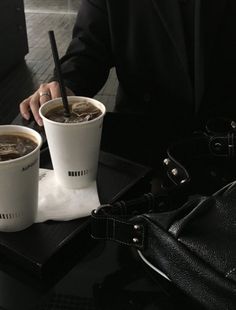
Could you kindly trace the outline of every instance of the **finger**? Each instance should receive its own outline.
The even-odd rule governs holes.
[[[61,97],[60,87],[58,82],[56,81],[54,81],[49,83],[48,82],[47,86],[50,91],[51,97],[53,99],[60,97]]]
[[[52,99],[51,91],[48,85],[50,84],[41,84],[37,92],[36,92],[38,97],[39,103],[39,105],[41,105],[48,101]]]
[[[49,87],[51,94],[52,99],[56,98],[61,97],[61,93],[59,83],[56,81],[54,81],[46,85]],[[65,87],[66,91],[66,94],[69,96],[73,96],[75,95],[73,91],[72,91],[67,87]]]
[[[29,105],[35,120],[39,126],[43,126],[43,122],[39,114],[40,100],[39,93],[38,91],[32,95]]]
[[[23,118],[27,120],[31,119],[30,118],[30,108],[29,104],[32,96],[31,96],[27,98],[21,102],[19,106],[20,110],[20,112]]]
[[[38,95],[39,106],[40,106],[52,99],[51,96],[50,91],[46,91],[46,90],[43,92],[39,92]]]

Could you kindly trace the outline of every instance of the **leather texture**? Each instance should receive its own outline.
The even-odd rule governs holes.
[[[137,248],[148,261],[166,274],[168,278],[198,304],[206,309],[215,310],[225,309],[230,310],[236,309],[236,249],[235,245],[236,227],[236,182],[233,182],[211,196],[199,196],[186,202],[182,206],[172,210],[163,212],[162,207],[163,197],[156,197],[150,194],[133,201],[117,203],[113,206],[106,206],[94,211],[91,218],[91,235],[97,239],[108,239]],[[171,203],[167,200],[167,204]]]
[[[154,265],[159,267],[173,282],[207,309],[235,309],[236,305],[236,260],[235,241],[236,229],[235,225],[236,217],[236,185],[234,182],[224,189],[219,193],[211,197],[202,197],[186,203],[178,210],[166,213],[145,215],[142,219],[148,223],[147,240],[146,248],[143,252],[144,256],[150,260]]]
[[[168,157],[164,160],[168,182],[168,186],[163,186],[157,194],[149,193],[129,201],[121,201],[103,206],[92,212],[91,217],[91,236],[97,239],[113,240],[121,244],[136,248],[150,264],[159,269],[178,287],[204,309],[215,310],[231,310],[236,309],[236,187],[235,175],[235,123],[228,119],[215,119],[208,122],[205,131],[195,135],[190,139],[178,141],[167,149]]]
[[[163,187],[167,190],[171,190],[177,186],[188,187],[188,193],[199,194],[212,194],[221,187],[235,180],[236,173],[235,166],[236,134],[235,123],[232,119],[219,118],[211,119],[207,122],[204,130],[193,133],[193,135],[176,141],[169,146],[167,150],[167,156],[163,161],[166,178],[164,178]]]

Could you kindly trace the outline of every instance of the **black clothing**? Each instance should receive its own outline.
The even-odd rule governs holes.
[[[183,27],[184,36],[185,40],[186,48],[188,63],[188,68],[190,76],[192,83],[193,86],[194,84],[194,0],[179,0],[181,15]]]
[[[172,138],[180,136],[191,130],[196,121],[218,115],[235,116],[236,94],[235,90],[236,74],[236,7],[235,0],[202,0],[201,33],[204,55],[204,91],[198,112],[195,107],[193,85],[191,78],[192,74],[188,64],[192,67],[191,52],[192,46],[191,35],[184,26],[187,35],[185,40],[181,12],[178,1],[168,0],[83,0],[79,12],[73,33],[73,38],[66,55],[62,59],[62,69],[66,84],[70,88],[78,95],[93,96],[99,91],[106,81],[111,67],[115,67],[119,83],[115,110],[124,113],[135,113],[142,116],[136,136],[141,136],[138,142],[141,148],[143,139],[151,148],[158,145],[162,137],[167,144]],[[126,135],[120,136],[123,140],[130,133],[130,145],[135,143],[131,134],[132,130],[131,125]],[[119,139],[119,128],[115,138]],[[144,114],[147,119],[144,123]]]

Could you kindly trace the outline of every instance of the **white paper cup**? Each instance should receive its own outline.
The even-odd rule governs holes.
[[[101,110],[102,114],[93,120],[76,123],[61,123],[50,120],[44,116],[48,113],[47,112],[59,105],[62,106],[62,98],[53,99],[41,106],[39,112],[44,124],[48,144],[55,176],[59,184],[66,188],[77,189],[89,186],[92,182],[96,180],[100,147],[100,143],[102,130],[103,120],[106,110],[104,105],[100,102],[94,99],[86,97],[70,96],[68,98],[69,105],[76,102],[83,101],[89,101]]]
[[[0,231],[11,232],[22,230],[33,224],[36,218],[38,205],[38,189],[39,167],[39,153],[42,143],[42,139],[39,133],[32,129],[23,126],[13,125],[0,125],[0,134],[19,134],[30,138],[37,143],[37,147],[30,153],[19,158],[5,161],[0,161]]]

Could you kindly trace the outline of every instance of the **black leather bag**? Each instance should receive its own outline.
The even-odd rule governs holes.
[[[232,122],[228,131],[224,134],[215,131],[193,138],[198,140],[196,149],[196,140],[187,140],[177,144],[168,150],[168,157],[165,161],[167,172],[168,186],[164,186],[163,190],[156,194],[148,193],[129,201],[120,201],[113,204],[102,206],[92,212],[91,221],[91,236],[97,239],[113,240],[120,243],[137,249],[140,257],[154,272],[158,272],[189,296],[197,304],[205,309],[236,309],[236,182],[232,182],[222,187],[222,185],[234,176],[234,167],[230,170],[234,156],[234,126]],[[189,158],[202,153],[202,163],[206,158],[217,159],[212,167],[214,172],[212,177],[219,180],[205,190],[206,194],[202,194],[203,188],[208,185],[209,179],[202,181],[204,186],[199,188],[195,186],[200,185],[202,180],[196,180],[200,170],[191,166],[185,167],[190,163]],[[224,173],[224,178],[219,179],[215,174],[215,169],[220,167],[220,174]],[[184,150],[180,146],[187,145],[188,152],[184,158],[180,157]],[[211,190],[221,187],[214,194]],[[229,170],[224,171],[225,164]],[[195,152],[190,146],[195,147]],[[207,172],[205,178],[209,177]],[[221,166],[216,165],[221,162]]]
[[[118,202],[111,206],[104,206],[97,210],[92,212],[91,233],[94,238],[98,238],[117,241],[122,244],[136,248],[144,262],[153,270],[160,273],[171,281],[205,309],[219,310],[226,309],[236,309],[236,187],[236,183],[232,183],[211,196],[200,196],[188,201],[178,208],[170,211],[163,211],[163,198],[148,194],[136,200],[126,202]],[[168,204],[167,197],[164,204]]]
[[[220,119],[215,119],[209,120],[203,130],[193,133],[190,137],[176,141],[169,146],[167,150],[167,157],[163,160],[164,166],[164,174],[163,187],[167,190],[175,190],[180,188],[178,187],[184,188],[186,194],[197,193],[207,195],[212,194],[222,187],[236,179],[236,123],[229,119],[218,118]]]

